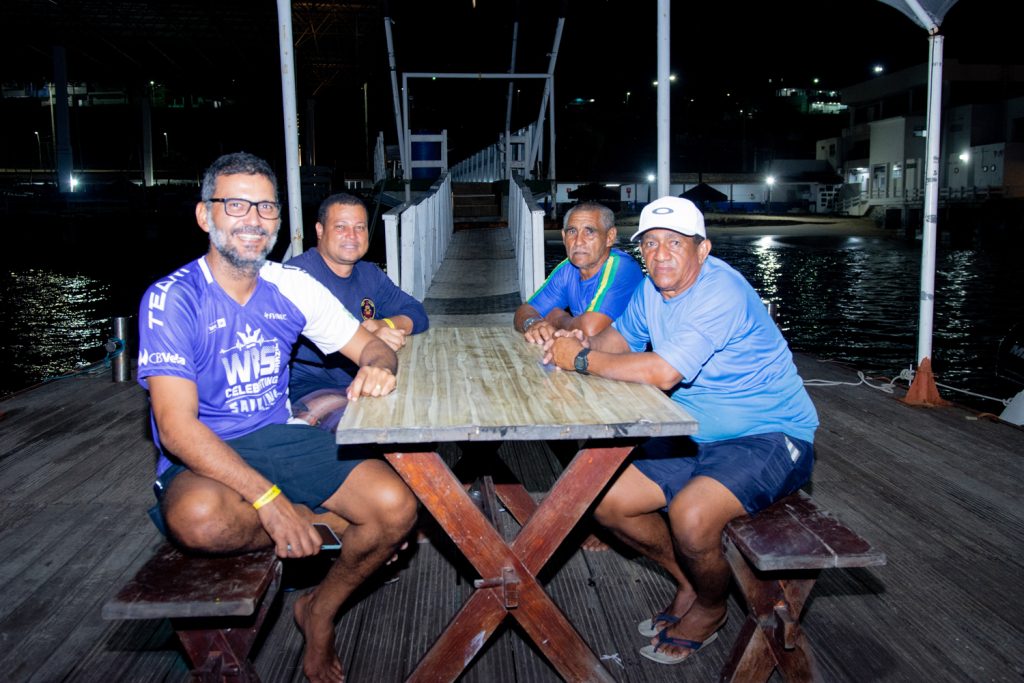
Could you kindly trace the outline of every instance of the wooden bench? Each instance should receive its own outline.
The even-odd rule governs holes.
[[[823,680],[808,640],[799,623],[805,603],[821,570],[884,565],[886,556],[800,491],[777,502],[754,516],[736,519],[727,526],[723,534],[723,546],[726,558],[748,605],[748,615],[719,678],[721,682],[748,681],[765,682],[777,668],[783,679],[791,683]]]
[[[282,566],[273,549],[226,557],[205,557],[186,555],[166,541],[127,584],[102,609],[103,619],[170,619],[190,661],[193,681],[211,682],[220,681],[256,682],[260,680],[247,656],[280,586]]]

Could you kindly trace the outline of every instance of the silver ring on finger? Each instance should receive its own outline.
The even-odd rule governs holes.
[[[287,552],[291,552],[292,550],[292,546],[291,544],[287,544],[286,548]]]

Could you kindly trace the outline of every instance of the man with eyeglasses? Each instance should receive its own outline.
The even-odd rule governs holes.
[[[220,156],[205,173],[196,212],[197,224],[211,236],[207,253],[148,288],[140,307],[139,382],[149,391],[154,440],[160,451],[155,487],[158,503],[151,512],[158,527],[185,549],[205,553],[237,553],[273,545],[281,558],[301,558],[319,553],[321,540],[311,523],[324,521],[343,539],[341,554],[319,586],[295,602],[294,616],[305,637],[304,672],[313,681],[343,680],[341,664],[334,648],[334,618],[340,606],[363,581],[394,554],[415,522],[417,505],[411,492],[387,464],[359,449],[340,453],[331,434],[305,425],[288,424],[288,357],[300,333],[326,352],[339,351],[359,366],[348,390],[349,401],[379,397],[394,391],[397,360],[393,349],[360,326],[331,293],[304,272],[266,261],[281,226],[276,177],[265,161],[247,153]]]
[[[631,256],[613,247],[617,238],[614,215],[610,209],[596,202],[583,202],[571,208],[564,216],[562,234],[567,256],[552,272],[538,290],[515,311],[513,327],[523,334],[527,342],[542,344],[551,338],[555,330],[579,329],[589,336],[596,335],[608,326],[625,308],[634,290],[643,277],[642,270]]]
[[[406,343],[407,335],[424,332],[429,326],[426,311],[421,303],[395,285],[379,267],[363,259],[370,248],[370,233],[367,208],[360,198],[345,192],[328,196],[320,205],[316,227],[317,247],[289,260],[287,265],[301,268],[329,289],[363,327],[397,351]],[[335,430],[347,404],[346,391],[358,368],[352,361],[338,353],[325,354],[303,336],[297,345],[292,360],[289,390],[295,417],[328,431]]]
[[[814,462],[813,438],[819,420],[799,375],[786,342],[755,291],[739,273],[712,255],[701,212],[688,199],[661,197],[644,208],[635,234],[649,275],[637,289],[623,314],[597,337],[559,330],[546,346],[545,359],[563,369],[618,380],[650,384],[664,390],[698,420],[699,428],[693,437],[652,438],[636,449],[632,461],[598,502],[593,516],[623,542],[663,567],[677,581],[677,591],[666,607],[638,624],[638,632],[651,640],[639,653],[664,665],[680,663],[714,640],[726,617],[726,601],[731,575],[722,551],[721,536],[725,525],[734,518],[755,513],[809,481]]]

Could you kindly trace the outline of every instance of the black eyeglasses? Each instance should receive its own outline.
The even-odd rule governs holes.
[[[226,214],[232,217],[245,217],[254,205],[259,216],[265,219],[270,220],[280,218],[281,204],[277,202],[263,201],[255,202],[240,198],[212,198],[207,201],[222,203]]]

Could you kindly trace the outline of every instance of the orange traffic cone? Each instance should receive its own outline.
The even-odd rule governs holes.
[[[902,400],[905,404],[916,406],[935,407],[946,406],[950,403],[942,399],[938,392],[931,367],[930,359],[926,357],[921,360],[913,380],[906,394]]]

